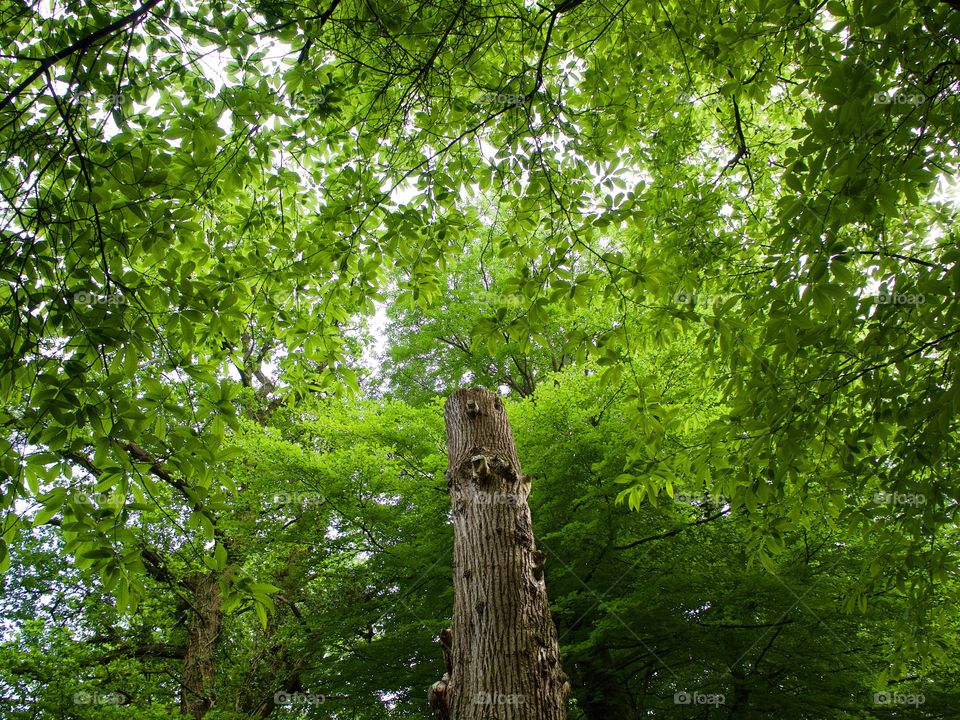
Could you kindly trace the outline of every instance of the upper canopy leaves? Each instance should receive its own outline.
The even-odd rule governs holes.
[[[956,171],[958,12],[951,2],[828,2],[565,2],[552,9],[530,3],[349,1],[190,5],[151,0],[144,3],[8,2],[0,10],[0,234],[0,307],[0,408],[5,542],[14,539],[19,514],[60,521],[77,555],[135,584],[142,560],[127,548],[126,523],[174,498],[210,543],[226,489],[224,441],[239,406],[231,376],[292,397],[356,388],[356,329],[387,294],[415,314],[442,308],[461,261],[496,257],[498,298],[470,314],[459,336],[472,353],[486,345],[497,367],[559,356],[600,362],[609,385],[625,385],[649,431],[624,467],[635,502],[693,478],[758,517],[757,554],[769,560],[781,529],[822,514],[869,532],[879,512],[901,580],[923,586],[950,568],[954,482],[958,256],[953,204],[931,200],[933,189]],[[692,331],[703,350],[687,357],[725,406],[688,451],[663,461],[654,438],[671,419],[649,400],[637,356]],[[64,490],[91,487],[117,493],[111,512],[93,518]],[[877,493],[922,495],[923,507],[872,503]]]

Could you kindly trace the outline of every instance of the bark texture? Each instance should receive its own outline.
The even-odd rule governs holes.
[[[451,499],[455,539],[453,566],[455,595],[452,627],[440,635],[448,672],[430,689],[430,702],[436,718],[461,720],[564,720],[569,685],[561,667],[557,635],[547,602],[543,553],[536,549],[528,503],[530,480],[521,474],[511,429],[499,396],[482,388],[458,390],[445,404],[448,457],[447,481]]]
[[[221,601],[219,579],[215,574],[199,574],[188,578],[187,583],[191,589],[193,605],[188,623],[188,636],[181,688],[181,713],[197,720],[202,720],[214,704],[216,672],[215,655],[219,641],[221,617]]]

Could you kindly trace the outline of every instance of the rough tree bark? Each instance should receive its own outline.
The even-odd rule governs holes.
[[[445,720],[563,720],[570,687],[561,665],[556,631],[549,609],[543,571],[544,554],[536,549],[528,503],[530,480],[521,474],[512,434],[501,400],[496,394],[477,387],[455,392],[446,402],[445,413],[448,453],[447,483],[451,498],[455,539],[453,564],[454,604],[452,627],[441,634],[447,674],[430,688],[429,699],[436,718]]]
[[[186,582],[193,591],[192,598],[193,605],[187,627],[188,635],[181,688],[181,714],[202,720],[214,703],[216,672],[215,655],[219,641],[221,617],[221,600],[219,579],[214,573],[192,575]]]

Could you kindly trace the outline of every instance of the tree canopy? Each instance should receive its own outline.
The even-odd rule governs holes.
[[[0,713],[5,717],[166,717],[176,708],[193,717],[421,717],[441,660],[432,639],[450,614],[450,543],[439,398],[468,383],[503,393],[525,470],[533,477],[532,518],[547,553],[551,604],[573,689],[571,717],[693,717],[705,710],[745,718],[948,717],[956,702],[958,441],[960,248],[957,237],[960,3],[922,0],[563,1],[559,3],[362,0],[224,2],[0,0],[0,559],[5,605],[0,661]]]

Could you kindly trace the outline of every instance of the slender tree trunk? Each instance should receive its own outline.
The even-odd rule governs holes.
[[[209,573],[194,575],[186,581],[193,591],[191,599],[193,603],[187,628],[188,634],[181,691],[181,713],[197,720],[202,720],[214,703],[216,674],[215,655],[218,646],[221,618],[221,599],[218,575]]]
[[[430,701],[437,718],[448,720],[565,720],[565,699],[570,689],[561,666],[556,630],[549,611],[543,571],[544,555],[536,549],[527,497],[530,489],[529,479],[521,474],[512,434],[502,403],[496,393],[473,387],[455,392],[445,405],[448,458],[447,483],[451,496],[454,530],[454,606],[452,628],[441,634],[447,672],[430,690]]]

